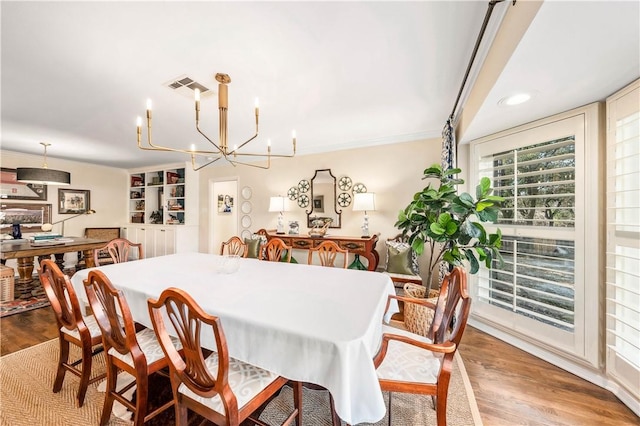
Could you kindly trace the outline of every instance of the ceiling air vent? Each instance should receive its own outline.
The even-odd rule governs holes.
[[[199,89],[202,96],[206,96],[212,94],[212,91],[204,85],[197,82],[191,78],[185,75],[182,75],[171,80],[165,83],[164,85],[175,91],[192,99],[193,99],[194,95],[194,90]]]

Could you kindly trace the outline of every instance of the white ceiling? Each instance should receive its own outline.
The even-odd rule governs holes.
[[[486,1],[357,2],[1,2],[1,19],[2,149],[41,155],[40,141],[50,142],[49,156],[127,168],[186,160],[186,155],[140,151],[136,145],[135,119],[144,115],[146,98],[153,99],[153,143],[187,149],[194,142],[199,149],[208,149],[206,140],[195,131],[193,100],[162,85],[184,74],[217,91],[214,75],[218,72],[229,74],[229,144],[242,142],[254,133],[253,99],[260,98],[260,136],[246,147],[263,153],[269,137],[277,154],[290,152],[290,129],[297,129],[298,153],[303,154],[439,136],[455,100],[487,7]],[[551,2],[545,3],[462,140],[464,141],[604,98],[640,75],[640,2]],[[218,132],[217,96],[209,96],[202,100],[201,127],[215,140]],[[498,99],[520,89],[537,91],[533,101],[511,109],[497,106]],[[509,0],[496,6],[496,16],[512,5]]]

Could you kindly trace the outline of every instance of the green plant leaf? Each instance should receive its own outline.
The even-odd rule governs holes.
[[[413,241],[411,245],[412,249],[414,250],[417,255],[421,255],[424,251],[424,240],[420,237],[416,237]]]
[[[479,212],[484,210],[489,207],[493,206],[493,202],[481,201],[476,205],[476,211],[478,211]]]
[[[450,168],[443,173],[443,176],[449,176],[461,173],[463,171],[459,168]]]
[[[472,250],[465,250],[465,255],[470,265],[470,273],[473,274],[477,273],[479,269],[479,264]]]
[[[432,233],[439,236],[444,234],[446,230],[443,226],[436,222],[437,223],[433,223],[430,225],[430,229]]]

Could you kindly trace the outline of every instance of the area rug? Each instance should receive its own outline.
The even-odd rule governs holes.
[[[98,383],[89,386],[83,407],[77,409],[75,402],[78,381],[75,376],[68,374],[59,393],[54,394],[51,390],[56,368],[59,342],[55,339],[0,358],[0,426],[69,425],[94,425],[99,423],[104,394],[97,390]],[[449,426],[481,426],[481,422],[473,394],[468,382],[462,361],[457,356],[450,385],[447,415]],[[396,394],[392,398],[393,426],[436,425],[435,413],[430,397]],[[303,422],[305,426],[331,426],[327,391],[305,389],[303,397]],[[292,403],[291,388],[285,387],[277,398],[271,401],[260,417],[270,424],[278,424],[291,409]],[[151,420],[148,426],[166,426],[174,424],[173,410],[169,410],[164,417]],[[132,422],[112,416],[109,426],[130,426]],[[104,371],[104,358],[97,357],[94,367],[94,375]],[[166,392],[166,388],[159,388],[157,384],[149,384],[153,394]],[[374,426],[387,425],[387,416]],[[196,420],[190,418],[189,424],[197,424]]]
[[[0,318],[44,307],[49,306],[50,304],[46,296],[42,295],[43,296],[33,297],[29,299],[21,299],[5,302],[0,303]]]

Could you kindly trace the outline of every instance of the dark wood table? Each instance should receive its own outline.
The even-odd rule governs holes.
[[[3,242],[1,246],[0,259],[3,265],[9,259],[17,259],[17,266],[19,277],[16,281],[16,292],[17,298],[28,298],[32,297],[32,292],[34,288],[32,275],[34,266],[34,259],[36,256],[40,260],[48,259],[53,254],[56,260],[56,264],[63,270],[64,254],[70,252],[82,252],[88,268],[95,266],[93,259],[93,250],[103,246],[108,242],[108,240],[80,238],[76,237],[71,237],[73,241],[53,245],[41,246],[35,245],[29,242],[15,243]]]

